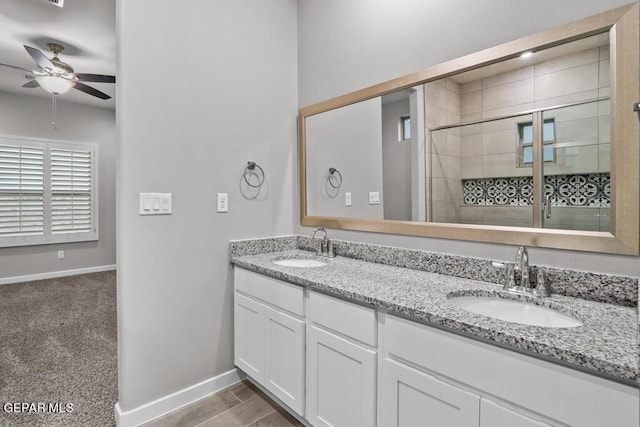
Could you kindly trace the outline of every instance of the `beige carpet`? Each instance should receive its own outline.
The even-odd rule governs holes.
[[[114,425],[114,405],[117,399],[116,308],[116,286],[115,271],[0,286],[0,426],[94,427]],[[59,413],[43,413],[43,408],[55,410],[57,405]],[[16,408],[27,412],[15,412]],[[29,404],[28,408],[20,404]]]

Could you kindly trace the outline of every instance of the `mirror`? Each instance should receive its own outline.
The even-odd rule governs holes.
[[[300,110],[301,221],[304,225],[615,253],[638,254],[638,118],[631,108],[638,95],[638,5],[630,5],[571,24],[565,27],[511,42]]]

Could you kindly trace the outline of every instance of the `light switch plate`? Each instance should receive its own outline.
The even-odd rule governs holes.
[[[352,196],[351,192],[346,192],[345,195],[345,206],[350,207],[348,206],[352,206]]]
[[[369,192],[369,205],[376,205],[380,204],[380,196],[379,192]]]
[[[172,193],[139,193],[139,215],[168,215],[172,214]]]

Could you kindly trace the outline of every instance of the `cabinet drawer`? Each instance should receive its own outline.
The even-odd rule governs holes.
[[[309,319],[314,323],[320,325],[371,346],[376,346],[376,321],[375,310],[338,299],[315,292],[309,292]]]
[[[236,267],[234,270],[234,284],[236,290],[266,302],[281,309],[300,316],[304,316],[304,290],[302,287],[288,283]]]

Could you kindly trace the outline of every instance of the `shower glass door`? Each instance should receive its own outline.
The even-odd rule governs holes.
[[[610,211],[610,121],[609,117],[610,103],[608,99],[601,99],[570,106],[550,109],[542,112],[538,125],[542,135],[538,144],[532,144],[531,155],[525,154],[525,161],[539,160],[542,168],[542,208],[541,223],[544,228],[596,231],[609,231],[611,222]],[[538,149],[538,156],[533,155],[534,148]]]
[[[533,223],[533,193],[534,183],[531,146],[533,113],[509,115],[505,117],[483,119],[458,125],[442,126],[431,131],[429,144],[430,170],[428,177],[428,186],[430,194],[430,220],[434,222],[521,227],[531,227]],[[529,141],[524,147],[518,142],[523,140]]]

